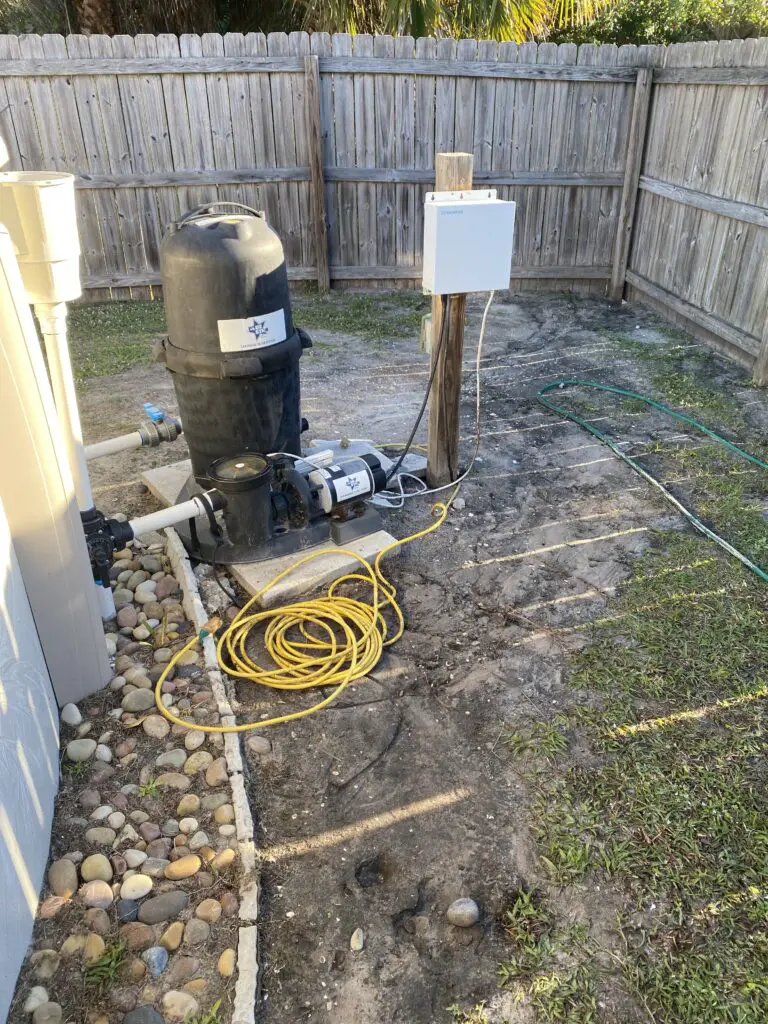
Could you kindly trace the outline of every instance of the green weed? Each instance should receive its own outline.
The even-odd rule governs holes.
[[[554,953],[551,937],[553,923],[542,894],[535,891],[520,890],[511,908],[504,913],[501,924],[512,945],[505,962],[499,965],[499,975],[503,986],[529,977],[549,963]]]
[[[110,985],[116,980],[118,972],[124,960],[125,948],[121,943],[108,947],[99,958],[87,964],[84,969],[84,978],[86,986],[93,987],[102,987]]]
[[[195,1015],[188,1015],[185,1019],[184,1024],[219,1024],[221,1019],[220,1015],[221,1007],[221,1000],[217,1000],[208,1011]]]
[[[447,1007],[447,1011],[452,1015],[452,1020],[457,1024],[490,1024],[490,1019],[485,1010],[486,1004],[484,1001],[467,1010],[463,1010],[457,1003]]]
[[[142,797],[146,797],[148,796],[153,797],[157,796],[159,791],[158,788],[157,781],[154,777],[150,777],[146,782],[139,785],[138,792],[138,796]]]

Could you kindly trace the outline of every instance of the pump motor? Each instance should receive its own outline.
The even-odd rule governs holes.
[[[209,467],[207,476],[223,499],[222,529],[212,530],[209,524],[194,527],[189,544],[191,552],[204,559],[224,564],[261,559],[299,551],[330,539],[341,545],[380,528],[380,517],[365,501],[386,485],[386,473],[380,459],[372,452],[335,461],[326,466],[316,466],[326,453],[306,459],[294,459],[285,455],[271,457],[247,452],[217,460]]]

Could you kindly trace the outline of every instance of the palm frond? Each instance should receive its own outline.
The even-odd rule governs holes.
[[[612,4],[615,0],[553,0],[555,19],[555,23],[561,26],[576,25],[583,25],[593,20],[606,8]]]

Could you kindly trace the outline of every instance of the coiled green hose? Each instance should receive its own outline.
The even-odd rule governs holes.
[[[574,387],[591,388],[638,400],[672,417],[693,427],[735,454],[764,470],[768,470],[767,463],[719,435],[694,419],[676,411],[653,399],[632,391],[615,386],[587,380],[563,380],[550,383],[541,388],[537,396],[539,403],[549,410],[576,424],[587,431],[612,450],[614,454],[660,491],[664,496],[686,519],[698,531],[716,543],[761,579],[768,583],[768,573],[723,538],[708,527],[673,495],[666,486],[636,461],[620,449],[617,444],[584,418],[557,405],[545,396],[551,391]]]

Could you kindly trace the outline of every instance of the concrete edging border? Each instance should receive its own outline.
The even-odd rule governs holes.
[[[245,786],[244,770],[239,733],[226,733],[224,737],[224,754],[227,764],[242,872],[240,885],[239,930],[237,956],[237,976],[231,1024],[254,1024],[258,974],[258,910],[259,884],[255,853],[254,828]],[[165,530],[167,539],[166,552],[182,589],[182,606],[197,631],[203,628],[208,619],[189,558],[176,531],[171,526]],[[222,725],[235,725],[235,718],[216,656],[216,646],[212,636],[207,636],[202,643],[205,668]]]

